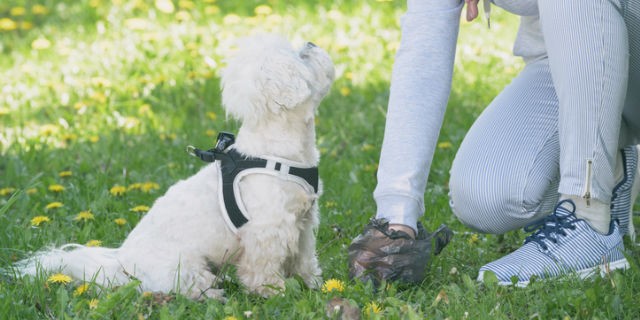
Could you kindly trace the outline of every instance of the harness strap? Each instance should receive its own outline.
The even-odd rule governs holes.
[[[218,137],[218,141],[215,148],[205,151],[192,147],[188,147],[187,150],[190,154],[197,157],[206,162],[213,162],[219,159],[222,177],[222,191],[224,204],[230,220],[237,229],[249,221],[241,210],[237,202],[234,190],[234,182],[239,173],[247,169],[256,168],[264,168],[273,170],[299,177],[308,183],[313,189],[316,194],[318,192],[319,176],[317,167],[306,168],[292,167],[286,164],[280,162],[259,158],[243,156],[234,149],[225,150],[235,142],[233,134],[221,132]]]

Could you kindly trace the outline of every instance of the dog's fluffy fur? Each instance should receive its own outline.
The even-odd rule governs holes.
[[[35,275],[40,268],[46,271],[60,271],[78,279],[94,280],[102,285],[122,285],[134,277],[141,281],[141,290],[157,292],[179,292],[195,299],[209,297],[222,299],[224,290],[215,288],[220,278],[211,271],[210,263],[219,268],[228,263],[235,264],[239,278],[249,291],[268,296],[283,287],[286,276],[299,275],[309,287],[318,287],[321,273],[315,252],[315,229],[319,223],[317,201],[318,194],[312,193],[294,182],[268,174],[254,174],[244,177],[238,185],[250,220],[234,234],[226,224],[219,206],[218,188],[219,170],[215,163],[205,167],[192,177],[178,182],[159,198],[118,249],[87,247],[75,244],[42,251],[17,264],[17,273]],[[241,154],[258,157],[277,157],[306,167],[318,165],[319,154],[315,146],[314,116],[319,103],[329,90],[334,77],[334,67],[327,53],[309,42],[296,52],[286,40],[276,36],[265,35],[244,40],[221,73],[222,99],[226,112],[241,121],[235,147]]]

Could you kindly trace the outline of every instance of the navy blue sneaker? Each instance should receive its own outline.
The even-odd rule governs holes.
[[[615,187],[612,194],[611,209],[612,220],[617,220],[620,226],[620,231],[622,235],[628,234],[635,243],[635,229],[633,223],[633,207],[640,188],[640,168],[638,165],[638,161],[640,150],[639,146],[628,146],[622,150],[622,160],[624,172],[622,180]]]
[[[525,241],[523,246],[511,253],[482,267],[479,272],[478,281],[483,281],[487,273],[492,273],[497,277],[499,285],[507,285],[526,286],[532,278],[545,279],[571,274],[575,274],[582,278],[588,278],[598,273],[602,275],[611,270],[628,268],[629,264],[623,254],[624,246],[617,222],[611,221],[609,234],[603,235],[594,230],[585,220],[578,219],[575,214],[575,204],[570,200],[563,200],[556,207],[554,213],[526,227],[524,231],[534,231]]]

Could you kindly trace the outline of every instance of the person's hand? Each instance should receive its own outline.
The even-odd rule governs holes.
[[[478,8],[478,4],[480,0],[465,0],[465,1],[467,5],[466,10],[466,17],[467,21],[471,21],[475,19],[478,16],[479,12]]]

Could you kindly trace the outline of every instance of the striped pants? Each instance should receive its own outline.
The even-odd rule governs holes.
[[[484,111],[470,129],[459,149],[451,169],[450,188],[450,201],[453,212],[466,225],[481,232],[502,233],[519,228],[550,213],[558,200],[559,194],[582,196],[588,193],[594,198],[605,203],[610,203],[612,189],[620,177],[616,177],[616,164],[619,160],[619,148],[625,145],[638,143],[640,135],[640,0],[593,0],[580,2],[564,0],[539,0],[540,21],[548,58],[528,63],[524,69]]]

